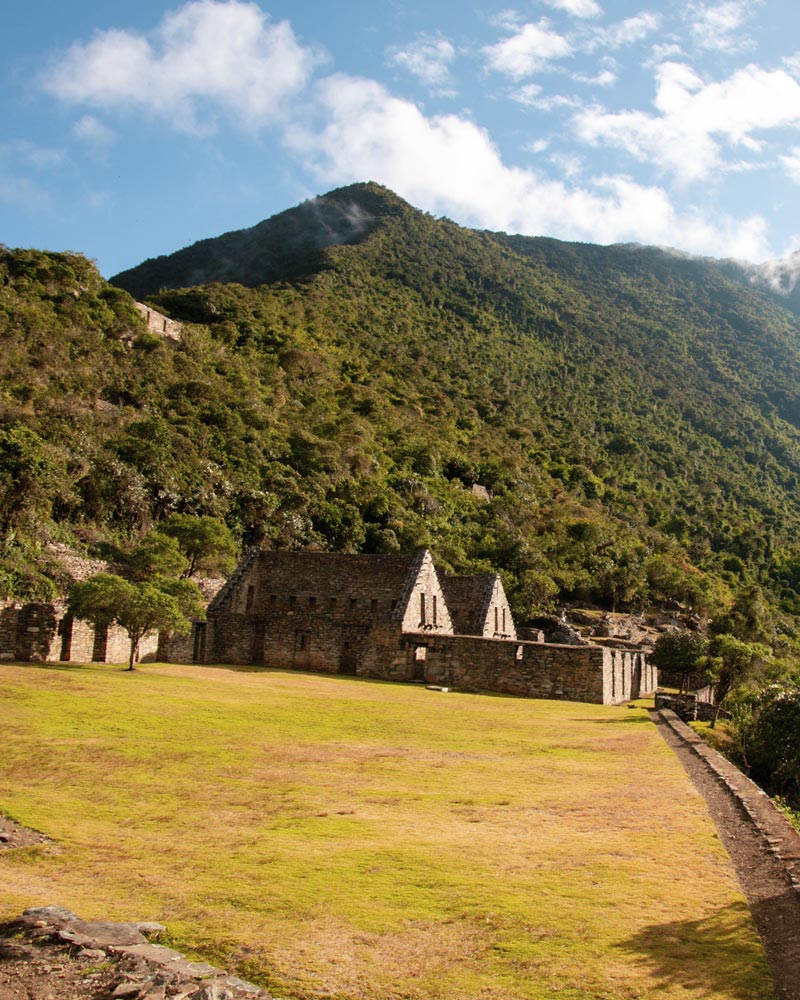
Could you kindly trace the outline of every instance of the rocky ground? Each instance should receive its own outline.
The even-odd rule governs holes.
[[[258,987],[205,963],[190,961],[173,949],[154,943],[151,939],[164,931],[163,925],[151,923],[112,923],[86,922],[58,905],[26,910],[18,919],[0,925],[0,1000],[133,1000],[269,1000],[269,995]]]

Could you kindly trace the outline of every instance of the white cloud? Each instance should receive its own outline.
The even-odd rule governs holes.
[[[752,9],[757,0],[724,0],[724,2],[708,3],[691,3],[687,9],[687,14],[695,41],[702,49],[726,52],[738,52],[752,47],[752,42],[741,30],[752,15]]]
[[[73,125],[71,132],[74,137],[92,147],[99,148],[107,147],[115,141],[116,133],[93,115],[84,115]]]
[[[783,62],[789,72],[794,76],[800,76],[800,52],[795,52],[790,56],[784,57]]]
[[[529,143],[525,148],[530,152],[536,154],[540,154],[549,148],[550,142],[544,138],[540,138]]]
[[[573,79],[577,81],[591,86],[606,87],[613,85],[617,80],[617,74],[609,69],[601,71],[594,76],[588,76],[584,74],[574,74]]]
[[[547,21],[543,19],[536,24],[527,23],[508,39],[484,48],[490,68],[517,80],[529,76],[546,68],[551,62],[569,56],[573,50],[571,45],[565,37],[551,30]]]
[[[51,196],[46,190],[28,179],[0,173],[0,203],[5,203],[17,209],[22,208],[31,212],[42,212],[48,210],[51,206]]]
[[[544,95],[541,87],[535,84],[527,84],[510,93],[510,97],[519,104],[545,112],[551,112],[559,109],[580,107],[582,103],[578,97],[554,94],[550,95]]]
[[[395,47],[389,50],[389,64],[406,69],[427,86],[437,87],[447,83],[449,79],[449,67],[455,56],[455,47],[446,39],[427,36],[421,36],[408,46],[404,48]]]
[[[780,156],[780,161],[787,175],[793,183],[800,185],[800,146],[795,146],[790,150],[789,154]]]
[[[599,48],[616,50],[641,41],[660,27],[661,23],[661,15],[650,12],[645,12],[626,19],[610,27],[594,29],[591,40],[585,47],[587,51],[593,51]]]
[[[590,18],[600,16],[603,12],[596,0],[544,0],[548,5],[556,9],[560,9],[577,18]]]
[[[526,107],[538,107],[542,97],[543,89],[539,84],[531,83],[521,86],[511,94],[512,99]]]
[[[425,210],[445,213],[481,227],[602,243],[628,241],[680,246],[691,252],[758,259],[766,255],[765,223],[759,216],[738,220],[715,216],[712,223],[700,211],[677,212],[663,188],[643,186],[624,176],[603,176],[582,187],[546,178],[534,170],[505,165],[485,129],[457,115],[426,117],[413,103],[393,97],[377,82],[338,75],[320,82],[318,96],[326,121],[319,131],[297,126],[286,132],[287,145],[326,183],[346,183],[369,177],[383,183]]]
[[[800,125],[800,85],[783,70],[769,72],[751,64],[722,82],[706,84],[690,67],[680,63],[665,63],[658,69],[655,108],[660,114],[650,114],[637,110],[609,113],[600,108],[587,109],[574,117],[578,139],[593,145],[603,143],[621,148],[640,161],[653,163],[685,182],[707,178],[714,172],[725,168],[720,140],[756,153],[762,148],[752,133],[768,129]]]
[[[319,56],[298,44],[288,22],[270,23],[258,4],[236,0],[193,0],[165,16],[150,39],[130,31],[98,31],[88,43],[74,45],[56,61],[42,79],[43,88],[66,103],[108,109],[128,109],[158,116],[180,131],[199,133],[212,131],[219,113],[250,129],[280,117],[286,99],[305,85]]]
[[[61,166],[66,158],[64,150],[52,147],[42,146],[27,140],[11,140],[0,144],[0,159],[7,158],[12,159],[17,167],[22,165],[34,168],[38,170],[49,170]]]
[[[685,57],[684,51],[678,43],[674,42],[667,42],[652,46],[649,57],[642,64],[644,68],[649,69],[657,68],[661,63],[672,60],[673,61]]]
[[[583,171],[583,163],[579,157],[573,154],[559,153],[554,153],[550,158],[551,162],[565,178],[570,179],[578,176]]]

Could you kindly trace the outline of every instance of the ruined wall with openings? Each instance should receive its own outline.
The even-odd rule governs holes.
[[[573,646],[461,636],[435,637],[419,634],[404,636],[407,679],[422,673],[427,683],[463,689],[487,691],[528,697],[582,701],[601,704],[615,704],[653,692],[657,684],[656,671],[642,654],[591,646]]]
[[[133,304],[145,320],[148,331],[157,335],[178,341],[181,337],[182,324],[167,317],[150,306],[137,301]]]

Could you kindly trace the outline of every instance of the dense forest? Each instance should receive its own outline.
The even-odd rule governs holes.
[[[468,230],[416,210],[385,189],[368,183],[341,189],[246,230],[201,243],[104,281],[80,254],[4,249],[0,255],[0,406],[0,591],[16,598],[48,597],[68,584],[55,543],[98,555],[130,543],[174,513],[210,515],[226,522],[242,545],[376,552],[431,547],[440,566],[466,573],[498,568],[521,619],[568,600],[629,609],[670,601],[715,617],[736,632],[771,641],[777,629],[790,642],[800,610],[800,322],[790,302],[757,285],[738,267],[636,246],[602,247]],[[128,292],[184,324],[178,343],[148,332]]]

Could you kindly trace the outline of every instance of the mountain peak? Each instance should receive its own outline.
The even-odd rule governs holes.
[[[332,246],[360,243],[376,229],[382,219],[415,210],[387,188],[373,182],[363,182],[349,185],[307,200],[252,227],[229,232],[217,237],[203,240],[172,254],[150,259],[111,278],[111,283],[123,288],[137,298],[153,294],[162,288],[179,288],[215,282],[237,282],[250,287],[278,280],[296,280],[317,272],[324,264],[324,251]]]

